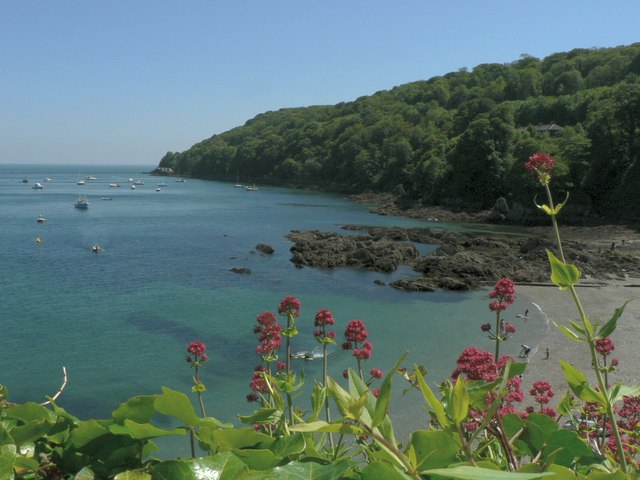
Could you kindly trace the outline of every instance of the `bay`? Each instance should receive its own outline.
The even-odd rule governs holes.
[[[338,345],[349,319],[361,319],[366,323],[374,349],[366,368],[377,367],[386,373],[400,355],[408,351],[406,365],[423,364],[429,372],[428,381],[434,386],[450,375],[463,348],[472,345],[492,351],[492,343],[480,333],[480,324],[496,320],[488,308],[488,289],[464,293],[441,292],[407,293],[373,283],[416,274],[406,267],[392,274],[344,269],[297,269],[290,261],[290,243],[283,237],[292,230],[340,231],[341,225],[418,226],[459,230],[491,227],[455,225],[371,214],[367,206],[353,203],[338,195],[263,186],[253,193],[226,183],[188,179],[182,184],[169,177],[155,177],[142,173],[154,167],[124,166],[0,165],[0,319],[3,354],[0,358],[0,383],[8,388],[11,402],[43,401],[60,387],[63,365],[69,372],[69,382],[58,403],[80,418],[108,418],[117,405],[135,395],[159,393],[162,385],[190,394],[193,372],[185,361],[187,343],[198,339],[206,344],[209,357],[201,378],[206,385],[205,403],[208,414],[239,425],[236,415],[252,413],[254,406],[245,402],[253,367],[258,363],[254,328],[256,315],[265,310],[276,311],[282,297],[293,294],[301,300],[300,334],[293,339],[294,351],[313,349],[313,317],[318,309],[329,308],[336,318]],[[544,315],[520,295],[505,317],[519,330],[501,349],[516,356],[522,343],[535,345],[546,327]],[[392,414],[397,424],[419,429],[427,420],[416,391],[403,396],[397,393]],[[345,368],[355,366],[355,359],[338,347],[330,358],[330,373],[338,379]],[[320,362],[299,362],[295,368],[305,370],[308,387],[321,373]],[[87,210],[73,208],[78,194],[85,194],[91,203]],[[275,254],[263,255],[254,249],[257,243],[272,244]],[[308,409],[308,395],[297,399],[302,409]],[[251,269],[249,275],[230,272],[234,267]],[[531,312],[527,322],[515,317],[527,309]],[[128,178],[145,182],[132,190]],[[100,244],[104,250],[96,255],[90,247]],[[38,214],[47,218],[44,224],[37,223]],[[398,377],[396,391],[404,388]],[[31,188],[39,181],[43,189]]]

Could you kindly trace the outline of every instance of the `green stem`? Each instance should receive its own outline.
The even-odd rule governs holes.
[[[500,327],[500,313],[498,310],[496,313],[496,333],[495,348],[495,352],[494,361],[498,363],[499,353],[499,348],[501,336],[499,335],[501,334]]]
[[[618,451],[620,465],[625,473],[627,470],[627,466],[619,430],[614,415],[612,402],[609,395],[609,390],[605,380],[600,369],[597,354],[595,347],[595,342],[589,320],[578,296],[575,286],[571,285],[569,288],[575,304],[578,309],[585,333],[591,356],[592,364],[594,368],[599,388],[605,402],[606,412],[611,424]],[[566,264],[561,241],[559,230],[556,219],[556,215],[552,213],[551,218],[559,252],[562,262]],[[550,208],[553,213],[554,208],[552,197],[548,184],[544,184],[547,195]]]
[[[393,445],[388,441],[381,435],[366,425],[361,423],[369,435],[373,437],[376,441],[385,446],[402,464],[405,469],[406,473],[410,475],[417,480],[421,480],[422,478],[412,465],[410,461],[398,448]]]
[[[287,381],[291,378],[291,338],[290,336],[292,320],[292,314],[288,312],[287,317],[287,330],[288,334],[286,336],[286,363]],[[287,403],[287,407],[290,425],[294,425],[294,420],[293,413],[292,398],[290,393],[286,393]]]
[[[325,395],[325,414],[327,423],[331,423],[330,417],[329,398],[326,394],[327,390],[328,363],[327,344],[323,342],[323,384]],[[332,450],[334,449],[334,442],[333,437],[331,433],[329,433],[329,443]]]

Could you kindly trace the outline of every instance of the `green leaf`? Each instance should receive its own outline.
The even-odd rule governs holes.
[[[460,446],[457,441],[457,436],[452,432],[448,432],[440,430],[433,430],[429,431],[421,430],[417,430],[412,433],[410,439],[410,444],[413,449],[415,457],[415,465],[416,470],[422,470],[430,468],[441,468],[456,462]]]
[[[245,463],[250,469],[257,470],[266,470],[271,469],[276,466],[281,462],[281,458],[277,457],[270,449],[232,449],[233,454]]]
[[[552,252],[547,249],[547,253],[552,271],[551,281],[561,289],[559,290],[565,290],[576,284],[580,277],[580,271],[573,265],[566,264],[559,260]]]
[[[102,436],[109,434],[108,427],[109,423],[102,422],[93,419],[85,421],[79,422],[76,428],[73,429],[70,434],[69,439],[72,446],[79,449],[90,442]]]
[[[2,445],[0,448],[0,478],[5,479],[14,479],[14,473],[13,468],[15,463],[16,457],[16,445]]]
[[[582,400],[596,402],[601,405],[606,405],[606,400],[600,391],[598,392],[591,388],[588,383],[584,374],[573,366],[561,360],[559,360],[564,375],[573,393]]]
[[[242,423],[252,425],[256,423],[263,423],[271,420],[274,418],[274,414],[279,410],[272,408],[261,408],[253,413],[252,415],[246,416],[238,416]]]
[[[312,414],[310,420],[315,420],[319,417],[320,413],[325,405],[327,398],[327,392],[325,387],[321,383],[316,382],[313,390],[311,395],[312,407]]]
[[[271,447],[275,441],[274,437],[261,433],[257,432],[252,428],[218,429],[208,428],[206,429],[201,429],[197,434],[199,440],[204,443],[212,447],[212,450],[221,449],[225,450],[249,448],[260,449],[267,449]]]
[[[576,332],[569,328],[559,324],[553,322],[556,327],[568,338],[573,341],[577,342],[581,342],[584,341]]]
[[[112,413],[112,418],[116,423],[123,424],[125,419],[129,419],[139,423],[148,423],[156,413],[154,406],[156,395],[149,395],[147,396],[139,396],[133,397],[126,402],[119,405]]]
[[[49,433],[52,428],[53,424],[47,421],[37,420],[39,421],[32,421],[25,425],[17,426],[11,429],[11,436],[18,446],[27,443],[35,442],[35,441]]]
[[[605,338],[610,335],[614,332],[617,326],[617,322],[620,317],[624,311],[625,308],[629,301],[627,301],[620,307],[615,309],[613,315],[609,321],[599,329],[598,334],[597,334],[599,338]]]
[[[467,418],[469,407],[469,396],[462,376],[458,376],[456,383],[451,393],[451,402],[450,415],[456,424],[462,423]]]
[[[444,407],[439,399],[435,395],[424,379],[417,366],[415,366],[415,373],[418,384],[424,399],[434,412],[436,419],[442,428],[448,427],[450,423],[446,415]]]
[[[305,436],[300,433],[282,436],[277,438],[275,444],[270,448],[274,453],[281,458],[290,458],[303,452],[306,446]]]
[[[361,480],[410,480],[413,478],[395,466],[384,462],[374,462],[366,466],[363,470],[361,476]]]
[[[114,480],[151,480],[153,476],[141,470],[133,470],[131,471],[126,471],[119,474],[114,477]]]
[[[623,397],[631,397],[640,396],[640,384],[630,386],[624,385],[616,385],[619,387],[617,393],[613,395],[611,399],[612,403],[623,399]]]
[[[186,432],[184,428],[179,428],[172,430],[165,430],[157,427],[149,423],[138,423],[131,420],[125,420],[123,425],[115,424],[109,425],[109,431],[116,435],[124,435],[138,440],[149,439],[173,435],[185,435]]]
[[[391,397],[392,378],[395,372],[395,367],[386,375],[380,388],[380,392],[376,400],[375,406],[375,410],[372,416],[371,428],[375,428],[383,422],[387,413]]]
[[[342,416],[348,418],[354,418],[350,411],[350,405],[357,400],[346,391],[336,382],[331,377],[327,377],[327,387],[337,406]]]
[[[195,426],[201,419],[196,414],[192,404],[185,394],[170,389],[166,387],[162,387],[163,393],[155,397],[154,406],[157,411],[162,414],[175,417],[185,425],[191,427]]]
[[[95,479],[95,475],[93,471],[88,467],[84,466],[74,477],[74,480],[93,480]]]
[[[32,402],[28,402],[20,405],[15,405],[5,408],[3,411],[6,417],[17,419],[26,424],[35,421],[48,421],[52,423],[56,422],[56,415],[50,410],[42,406]]]
[[[348,459],[327,464],[326,465],[314,462],[302,462],[294,461],[282,466],[279,466],[268,472],[264,472],[264,475],[258,475],[262,472],[256,472],[256,476],[252,476],[251,479],[288,480],[339,480],[349,478],[344,474],[356,465]],[[220,480],[227,480],[226,478]]]
[[[502,471],[484,468],[468,466],[457,466],[446,469],[431,469],[420,473],[424,474],[433,475],[438,475],[445,478],[449,478],[461,480],[532,480],[548,476],[552,476],[556,474],[550,472],[530,473],[522,473]]]
[[[583,457],[594,457],[593,452],[579,435],[577,432],[564,429],[561,429],[554,432],[547,440],[547,447],[544,451],[555,452],[555,459],[554,463],[568,467],[574,466],[575,459]]]
[[[319,420],[314,422],[302,423],[297,423],[289,427],[289,430],[295,432],[318,432],[339,433],[355,435],[365,434],[365,430],[361,427],[352,424],[339,422],[333,423],[329,423]]]
[[[573,400],[573,396],[568,392],[566,392],[562,399],[559,403],[557,409],[559,414],[566,417],[572,417],[572,410],[574,401]]]
[[[203,457],[195,459],[169,460],[154,464],[150,468],[153,480],[200,480],[204,479],[231,480],[246,478],[249,471],[248,466],[230,452],[223,452],[213,456]]]

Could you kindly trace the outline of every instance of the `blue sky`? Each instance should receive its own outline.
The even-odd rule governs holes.
[[[388,1],[330,0],[316,1],[294,0],[177,1],[159,0],[34,0],[14,1],[0,1],[0,163],[135,164],[155,166],[167,151],[182,151],[201,140],[244,123],[259,113],[280,108],[340,103],[406,83],[485,63],[509,63],[525,53],[539,58],[575,48],[610,47],[640,42],[640,2],[633,0],[620,1],[563,0],[526,2],[501,0],[400,0]]]

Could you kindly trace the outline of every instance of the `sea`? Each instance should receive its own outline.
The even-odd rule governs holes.
[[[364,320],[373,346],[373,355],[365,364],[366,371],[375,366],[387,373],[401,355],[408,353],[403,365],[412,368],[414,364],[425,366],[429,383],[434,388],[454,370],[456,359],[467,345],[493,351],[493,344],[480,330],[480,324],[495,321],[495,314],[488,309],[490,288],[469,292],[405,292],[387,286],[393,279],[418,275],[406,266],[391,274],[340,268],[336,269],[296,268],[291,261],[291,243],[284,237],[292,230],[342,231],[342,225],[422,227],[463,231],[496,229],[489,226],[452,224],[373,214],[370,206],[352,202],[340,195],[258,185],[258,191],[248,191],[229,183],[148,175],[154,166],[44,165],[0,165],[0,320],[1,330],[0,383],[8,389],[10,402],[43,401],[60,388],[65,366],[69,381],[56,403],[81,419],[108,418],[120,403],[134,396],[160,393],[163,386],[186,393],[198,405],[191,391],[193,371],[185,360],[187,343],[198,340],[206,343],[209,360],[201,370],[207,414],[239,426],[238,415],[249,415],[257,405],[245,402],[253,369],[259,362],[253,330],[257,314],[267,310],[276,311],[282,297],[293,295],[301,301],[300,334],[292,339],[293,352],[314,350],[313,317],[319,309],[330,309],[335,316],[338,346],[329,356],[329,374],[343,382],[342,370],[356,365],[354,357],[339,347],[349,319]],[[521,344],[537,345],[547,327],[544,315],[529,298],[516,294],[516,302],[504,315],[519,331],[500,347],[503,352],[517,356]],[[426,427],[427,418],[419,392],[402,393],[407,385],[396,376],[391,414],[399,429]],[[304,411],[310,408],[308,391],[321,376],[321,361],[295,360],[296,372],[304,371],[305,385],[295,403]],[[276,252],[269,256],[256,250],[257,243],[271,244]],[[85,195],[90,204],[86,210],[73,207],[77,196]],[[234,273],[233,268],[250,268],[250,274]],[[418,245],[423,254],[436,246]],[[94,244],[103,247],[99,254],[91,250]],[[525,310],[530,311],[527,319],[520,318]]]

